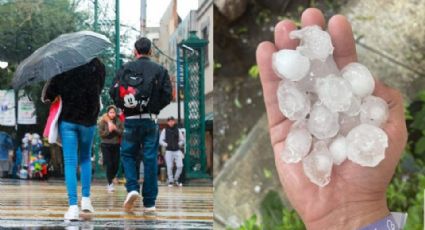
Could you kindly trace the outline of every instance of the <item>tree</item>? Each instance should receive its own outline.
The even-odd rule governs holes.
[[[0,60],[9,62],[9,66],[7,70],[0,70],[0,89],[4,89],[11,88],[11,82],[15,70],[20,61],[24,59],[37,49],[61,34],[83,30],[91,30],[94,21],[93,16],[93,2],[89,0],[35,0],[31,1],[23,0],[0,0],[0,39]],[[25,87],[26,92],[35,103],[37,111],[37,125],[34,127],[27,126],[19,129],[18,139],[22,136],[24,132],[42,132],[48,113],[48,105],[43,104],[40,100],[41,90],[44,83],[37,84]],[[112,1],[102,0],[99,3],[99,19],[100,24],[98,32],[107,36],[113,44],[115,43],[114,18],[115,14]],[[114,65],[115,61],[112,46],[101,57],[106,67],[106,78],[105,87],[102,93],[102,101],[105,105],[111,103],[107,90],[111,84],[115,73]],[[120,37],[122,44],[125,44],[128,37],[125,35]],[[0,127],[1,130],[13,132],[13,128]],[[83,10],[78,10],[76,6],[80,6]]]
[[[15,0],[0,6],[0,13],[2,16],[0,19],[0,59],[6,60],[13,64],[21,61],[35,50],[46,43],[63,33],[72,32],[82,29],[89,28],[86,22],[88,18],[88,14],[83,12],[77,12],[76,7],[71,1],[67,0],[39,0],[35,1]]]
[[[0,60],[9,62],[9,66],[7,70],[0,70],[0,89],[6,89],[11,88],[11,81],[17,65],[35,50],[61,34],[89,28],[88,19],[88,13],[75,10],[77,2],[70,0],[36,0],[32,1],[20,0],[15,0],[11,1],[0,1],[0,28]],[[43,83],[24,88],[28,94],[34,100],[37,110],[37,125],[33,127],[27,125],[25,129],[19,129],[18,138],[22,136],[23,132],[31,131],[40,133],[43,129],[46,119],[48,111],[48,106],[41,103],[40,96]],[[11,128],[2,127],[3,130],[13,132]]]

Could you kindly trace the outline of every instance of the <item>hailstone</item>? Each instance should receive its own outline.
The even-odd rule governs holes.
[[[385,152],[388,147],[388,137],[383,128],[389,118],[389,108],[385,100],[372,95],[375,87],[375,81],[372,75],[366,67],[359,63],[350,63],[341,70],[337,66],[332,54],[334,49],[329,34],[317,26],[307,26],[300,30],[292,31],[289,38],[301,40],[300,45],[294,50],[280,50],[273,54],[272,65],[274,71],[281,79],[277,91],[278,106],[283,115],[294,122],[285,141],[283,150],[279,153],[282,160],[285,164],[302,162],[304,173],[309,180],[320,187],[323,187],[330,183],[333,164],[340,165],[347,159],[363,167],[376,167],[385,157]]]

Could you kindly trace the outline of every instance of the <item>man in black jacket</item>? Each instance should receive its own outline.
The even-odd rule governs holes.
[[[157,122],[157,116],[162,108],[164,108],[171,101],[171,82],[167,70],[163,67],[149,59],[151,52],[151,41],[146,38],[141,38],[135,42],[134,54],[137,60],[126,63],[117,73],[115,84],[110,90],[110,94],[117,105],[122,108],[125,116],[124,129],[121,146],[121,159],[125,174],[126,180],[126,187],[128,194],[124,203],[124,210],[130,213],[135,203],[140,197],[139,192],[140,188],[137,178],[136,163],[137,165],[137,156],[140,152],[140,146],[143,146],[145,179],[142,192],[143,198],[144,212],[150,212],[155,211],[155,204],[158,192],[157,175],[157,160],[158,148],[159,128]],[[141,91],[146,90],[142,87],[136,85],[141,84],[150,85],[149,92],[144,94],[150,96],[142,100],[138,95]],[[123,82],[129,80],[137,83],[129,87]],[[125,75],[129,73],[133,73],[129,78]]]

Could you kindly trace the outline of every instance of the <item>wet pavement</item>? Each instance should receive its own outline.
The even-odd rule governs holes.
[[[213,223],[213,187],[172,187],[160,186],[155,213],[143,213],[142,205],[136,206],[132,214],[123,212],[122,205],[127,193],[123,185],[116,185],[115,193],[107,193],[105,183],[96,182],[92,183],[91,197],[95,212],[93,216],[87,216],[81,221],[67,223],[63,222],[63,215],[68,207],[66,189],[63,181],[59,180],[53,181],[30,181],[22,180],[0,179],[0,229],[120,229],[212,229]],[[81,194],[81,186],[77,189]]]

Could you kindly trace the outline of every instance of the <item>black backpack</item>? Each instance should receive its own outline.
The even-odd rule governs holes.
[[[142,73],[137,73],[132,70],[128,69],[124,69],[124,72],[120,78],[115,81],[109,92],[110,95],[116,105],[120,108],[127,111],[133,110],[142,113],[148,113],[148,106],[152,96],[154,89],[158,91],[158,79],[156,79],[156,76],[149,76]]]

